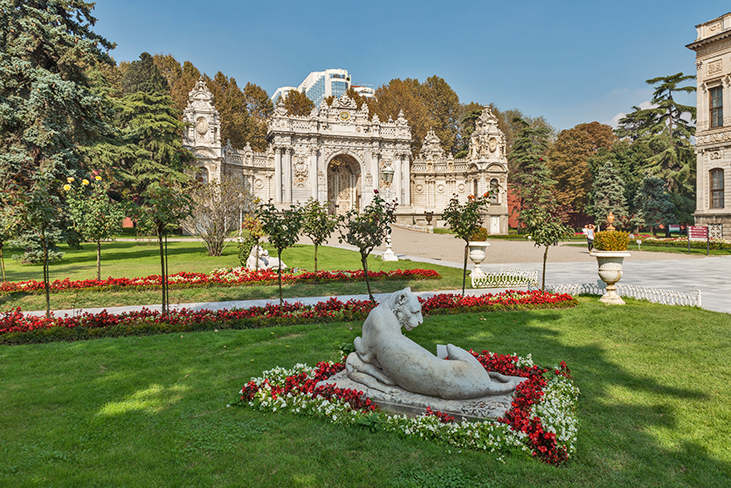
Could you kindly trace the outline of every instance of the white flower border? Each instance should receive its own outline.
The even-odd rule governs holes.
[[[272,398],[272,385],[284,386],[285,378],[305,372],[311,380],[318,368],[299,363],[290,368],[277,367],[263,372],[261,376],[250,379],[260,387],[253,399],[243,403],[261,411],[274,412],[288,410],[294,413],[327,419],[331,422],[344,425],[361,425],[406,435],[445,442],[458,448],[471,448],[499,454],[501,459],[503,453],[515,448],[530,454],[532,453],[527,434],[513,429],[507,424],[491,420],[471,422],[467,421],[443,423],[434,415],[423,415],[416,417],[379,412],[366,412],[353,410],[348,403],[335,398],[328,399],[309,393],[290,393]],[[556,374],[547,382],[542,399],[531,407],[531,415],[539,417],[544,430],[556,434],[557,445],[565,447],[569,458],[575,451],[579,423],[576,411],[580,392],[570,379]],[[533,367],[531,355],[518,356],[517,367]],[[243,394],[243,388],[238,394]]]

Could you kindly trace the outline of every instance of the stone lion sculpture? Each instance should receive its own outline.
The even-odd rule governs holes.
[[[352,380],[379,391],[388,392],[396,386],[410,392],[447,399],[466,399],[510,393],[514,390],[517,383],[512,379],[497,373],[488,373],[475,357],[463,349],[453,345],[438,346],[439,358],[402,334],[402,328],[409,332],[423,323],[420,303],[409,287],[394,293],[371,311],[363,325],[362,335],[354,340],[355,352],[348,355],[346,362],[346,375]]]

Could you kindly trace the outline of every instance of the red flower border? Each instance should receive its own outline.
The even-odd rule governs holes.
[[[208,274],[202,273],[180,272],[168,276],[170,288],[178,288],[267,284],[275,284],[277,280],[277,272],[272,270],[251,271],[245,269],[232,272],[215,272]],[[50,282],[50,291],[55,292],[71,290],[109,290],[133,288],[138,289],[155,289],[161,287],[162,278],[159,274],[144,277],[130,278],[115,278],[79,280],[62,279]],[[364,272],[360,270],[345,270],[341,271],[327,271],[291,273],[282,273],[282,283],[330,282],[364,280]],[[429,269],[400,269],[389,271],[368,271],[369,280],[406,280],[437,279],[442,278],[437,271]],[[41,293],[44,289],[44,282],[35,280],[0,283],[0,293]],[[234,276],[234,279],[226,279],[225,276]]]

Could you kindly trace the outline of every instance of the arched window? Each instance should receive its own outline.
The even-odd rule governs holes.
[[[209,174],[208,169],[204,167],[200,167],[197,172],[196,175],[196,181],[200,183],[207,184],[209,181]]]
[[[491,204],[499,204],[499,183],[497,179],[491,179],[490,184],[490,193],[489,200]]]
[[[711,208],[724,208],[724,170],[720,168],[716,168],[711,170],[710,171],[710,178]]]
[[[479,193],[478,188],[478,178],[475,178],[473,181],[473,192],[472,192],[475,197],[477,197]]]

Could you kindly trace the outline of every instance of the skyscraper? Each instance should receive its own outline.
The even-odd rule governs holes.
[[[351,78],[349,72],[345,69],[335,68],[337,69],[328,69],[321,71],[311,72],[307,76],[296,88],[289,86],[280,87],[274,93],[271,100],[276,104],[281,96],[283,97],[292,90],[296,90],[303,93],[319,107],[320,103],[327,97],[332,96],[338,98],[344,94],[351,87]]]

